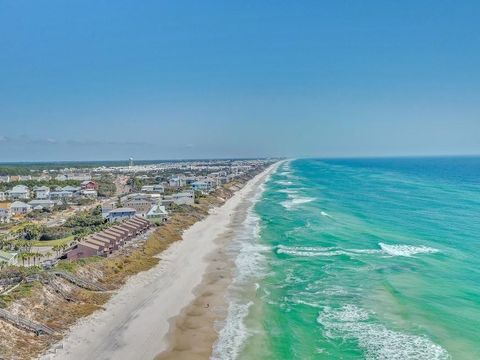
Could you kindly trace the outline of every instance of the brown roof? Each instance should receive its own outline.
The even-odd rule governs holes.
[[[117,231],[111,230],[105,230],[101,233],[107,234],[113,236],[117,237],[115,238],[122,237],[120,238],[126,237],[126,233],[124,232]]]
[[[87,247],[92,248],[96,250],[99,250],[99,246],[98,245],[87,242],[83,242],[78,245],[81,245]]]
[[[135,232],[141,229],[141,227],[137,225],[131,224],[123,223],[121,226],[131,230],[135,231]]]
[[[115,239],[115,240],[119,237],[112,234],[105,233],[103,230],[102,232],[94,234],[93,237],[101,237],[109,239]]]
[[[97,245],[102,248],[108,247],[105,245],[109,243],[106,242],[103,242],[97,239],[92,238],[88,238],[84,241],[87,243],[89,243]]]
[[[131,232],[127,229],[122,228],[118,225],[115,226],[108,229],[110,231],[112,231],[123,234],[127,234]]]

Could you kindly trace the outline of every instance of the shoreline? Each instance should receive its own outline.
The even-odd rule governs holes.
[[[217,249],[208,257],[209,265],[200,284],[194,289],[195,298],[182,310],[180,314],[171,320],[171,326],[168,335],[168,348],[157,356],[154,360],[192,360],[209,359],[212,355],[213,347],[218,339],[219,331],[218,325],[224,323],[228,314],[229,305],[226,298],[227,290],[232,283],[235,269],[235,256],[228,247],[234,239],[242,230],[244,222],[256,202],[255,198],[259,193],[261,187],[269,177],[271,173],[275,171],[280,163],[276,163],[255,185],[236,207],[223,234],[216,239]]]
[[[66,358],[74,360],[87,358],[104,359],[152,359],[169,348],[168,335],[175,318],[196,298],[195,290],[202,282],[211,264],[211,257],[217,250],[222,248],[218,241],[227,231],[233,215],[241,202],[248,198],[249,194],[260,186],[268,175],[279,165],[275,163],[250,180],[220,207],[213,208],[208,216],[184,231],[181,241],[175,243],[159,255],[160,263],[153,268],[130,278],[126,283],[104,306],[105,311],[97,312],[75,324],[63,340],[56,344],[40,358],[45,360]]]

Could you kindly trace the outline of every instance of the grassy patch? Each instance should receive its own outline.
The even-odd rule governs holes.
[[[98,262],[104,259],[103,257],[97,256],[91,256],[93,257],[89,257],[76,260],[62,260],[57,264],[56,269],[65,271],[73,273],[75,273],[77,268],[84,266],[88,264]]]
[[[22,283],[7,295],[0,296],[0,307],[6,307],[14,300],[28,297],[32,294],[35,289],[38,289],[43,285],[39,282],[33,282],[31,283]]]
[[[58,245],[68,244],[73,241],[74,237],[75,236],[71,235],[64,238],[52,240],[48,240],[42,241],[38,240],[33,242],[33,246],[38,247],[52,247]]]

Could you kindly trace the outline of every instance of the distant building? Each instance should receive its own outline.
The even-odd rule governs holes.
[[[194,191],[196,191],[207,192],[211,190],[211,188],[210,184],[204,181],[197,181],[193,183],[192,184],[191,186]]]
[[[74,193],[69,191],[59,190],[61,191],[52,191],[50,194],[50,198],[53,199],[69,199],[73,197],[74,195]]]
[[[91,178],[90,174],[78,173],[65,173],[57,175],[55,179],[59,181],[74,180],[80,181],[84,181],[91,180]]]
[[[10,181],[10,176],[8,175],[2,175],[4,176],[0,176],[0,182],[3,183],[9,183]]]
[[[136,210],[132,208],[124,207],[120,208],[114,209],[108,213],[107,218],[110,222],[114,222],[120,220],[129,219],[135,216],[136,214]]]
[[[29,199],[30,195],[30,192],[27,186],[23,185],[17,185],[12,188],[12,189],[8,191],[8,195],[10,199],[15,200],[25,200]]]
[[[0,192],[0,201],[5,201],[7,198],[7,194],[4,192]]]
[[[183,192],[170,195],[172,196],[173,203],[174,203],[178,205],[193,205],[195,201],[195,196],[194,191],[187,191]]]
[[[55,202],[51,200],[47,199],[35,199],[37,200],[33,200],[28,203],[34,210],[41,210],[45,209],[50,210],[55,206]]]
[[[81,189],[80,187],[70,186],[66,186],[61,189],[62,191],[66,191],[70,192],[74,194],[80,191]]]
[[[142,192],[153,193],[163,193],[164,191],[164,186],[160,184],[155,184],[157,185],[147,185],[143,186],[141,190]]]
[[[19,201],[16,201],[11,204],[10,211],[12,215],[21,215],[26,214],[32,211],[32,206],[23,202]]]
[[[96,198],[98,195],[97,191],[94,189],[84,189],[80,191],[80,193],[81,195],[89,198]]]
[[[84,190],[98,190],[98,185],[95,181],[91,180],[86,180],[81,183],[81,188]]]
[[[124,207],[135,209],[138,214],[145,214],[150,210],[152,206],[152,202],[147,198],[131,198],[133,199],[129,199],[123,203]]]
[[[169,186],[177,188],[186,186],[186,181],[185,177],[181,176],[175,176],[177,177],[172,177],[169,181]]]
[[[38,199],[48,199],[50,195],[50,188],[46,186],[40,186],[42,187],[38,187],[34,188],[35,197]]]

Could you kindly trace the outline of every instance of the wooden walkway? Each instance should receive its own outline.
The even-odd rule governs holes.
[[[54,330],[42,324],[34,322],[25,318],[19,317],[21,316],[14,315],[6,310],[0,308],[0,318],[14,325],[19,328],[34,332],[38,335],[50,335],[54,334]]]
[[[78,277],[66,272],[62,271],[52,271],[51,273],[54,275],[61,277],[70,282],[80,287],[88,290],[97,291],[107,291],[107,289],[91,281]]]

